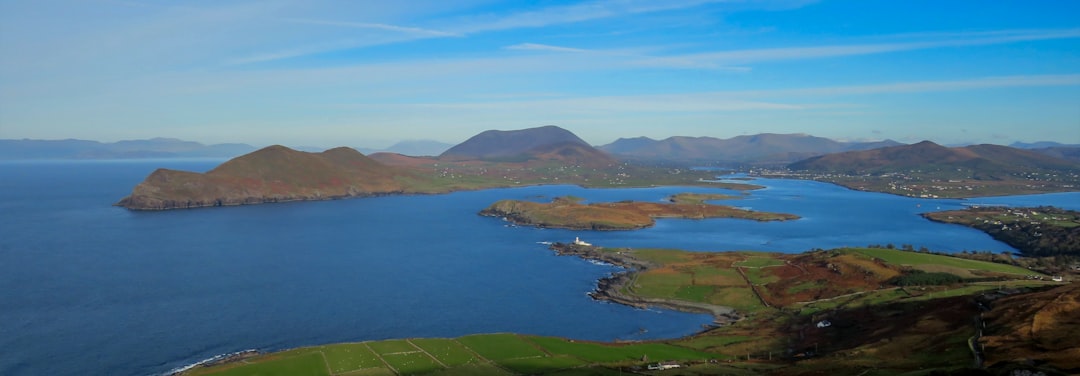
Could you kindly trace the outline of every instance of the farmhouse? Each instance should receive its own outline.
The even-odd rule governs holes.
[[[682,366],[678,363],[673,361],[667,361],[654,364],[650,364],[648,367],[649,370],[666,370],[679,368]]]

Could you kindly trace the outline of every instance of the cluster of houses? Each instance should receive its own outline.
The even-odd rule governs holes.
[[[1046,277],[1039,275],[1028,275],[1027,274],[1026,279],[1033,280],[1043,280],[1047,279]],[[1058,282],[1063,282],[1064,280],[1063,276],[1057,275],[1058,276],[1053,276],[1049,278],[1051,281]]]

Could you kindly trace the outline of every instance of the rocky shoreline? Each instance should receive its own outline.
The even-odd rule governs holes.
[[[670,299],[648,298],[624,293],[625,287],[630,286],[633,282],[637,273],[657,266],[656,265],[637,258],[627,252],[619,251],[608,251],[596,246],[565,243],[552,243],[549,248],[561,256],[576,256],[584,259],[608,263],[626,269],[626,271],[619,272],[598,280],[597,289],[589,294],[594,300],[609,301],[637,308],[658,307],[684,312],[709,314],[713,316],[715,325],[725,325],[738,321],[741,317],[733,308],[702,303]]]

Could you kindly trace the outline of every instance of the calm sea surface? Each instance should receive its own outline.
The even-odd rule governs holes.
[[[221,161],[161,160],[110,162],[0,162],[0,362],[1,375],[89,374],[112,375],[160,374],[215,355],[247,349],[275,350],[326,343],[408,337],[450,337],[476,333],[513,332],[597,340],[664,338],[691,334],[712,320],[707,316],[656,310],[641,310],[593,301],[585,295],[595,287],[595,280],[616,270],[574,258],[555,256],[538,242],[572,240],[575,236],[605,246],[678,248],[703,251],[744,250],[799,252],[810,249],[894,243],[945,251],[978,250],[1003,251],[1013,249],[971,228],[931,223],[918,216],[919,212],[960,208],[961,200],[926,200],[852,191],[829,184],[787,180],[757,180],[768,188],[727,204],[759,210],[787,212],[805,217],[798,221],[767,223],[739,220],[661,220],[655,228],[632,232],[592,232],[509,227],[498,219],[477,216],[476,212],[499,199],[545,200],[568,193],[595,202],[626,200],[659,201],[679,191],[733,193],[718,189],[679,187],[610,190],[560,186],[500,189],[429,196],[406,196],[160,212],[133,212],[111,206],[158,166],[204,172]],[[1023,205],[1053,205],[1080,211],[1080,193],[976,199],[971,201]]]

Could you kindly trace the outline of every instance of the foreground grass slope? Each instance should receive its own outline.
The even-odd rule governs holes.
[[[547,373],[578,369],[636,364],[643,358],[701,362],[722,358],[721,355],[675,345],[659,343],[629,344],[624,345],[576,341],[550,337],[525,336],[513,334],[483,334],[450,339],[440,338],[378,341],[317,346],[266,355],[212,368],[195,368],[188,375],[316,375],[443,374],[483,374],[498,375]]]

